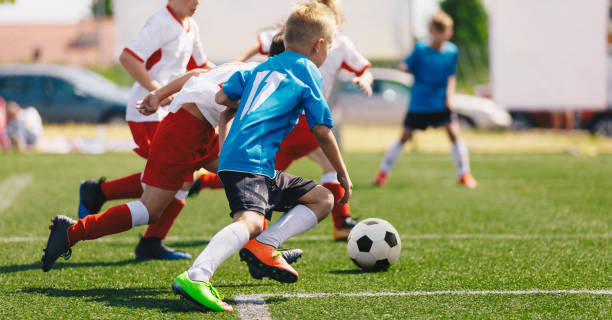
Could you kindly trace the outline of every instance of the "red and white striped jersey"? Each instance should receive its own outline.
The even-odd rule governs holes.
[[[367,68],[371,66],[370,62],[358,52],[353,42],[346,36],[338,34],[332,42],[332,46],[324,63],[319,69],[322,75],[322,84],[324,96],[329,99],[336,76],[342,68],[353,73],[357,76],[362,75]],[[261,54],[268,55],[273,37],[278,31],[272,31],[265,31],[258,34],[259,50]]]
[[[145,64],[145,67],[151,76],[162,86],[185,73],[188,68],[204,67],[207,63],[207,59],[203,52],[198,26],[193,18],[188,18],[184,26],[168,6],[157,12],[149,18],[137,36],[127,44],[124,50],[132,55]],[[161,121],[167,112],[161,108],[155,114],[147,116],[143,115],[135,108],[136,102],[143,99],[149,92],[136,81],[132,88],[126,112],[126,120],[136,122]]]

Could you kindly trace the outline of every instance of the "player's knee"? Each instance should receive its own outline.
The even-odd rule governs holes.
[[[333,207],[334,203],[334,197],[331,191],[330,191],[326,188],[321,186],[317,186],[320,187],[320,194],[321,192],[320,198],[319,205],[321,209],[322,216],[318,217],[321,219],[327,216],[331,211]]]

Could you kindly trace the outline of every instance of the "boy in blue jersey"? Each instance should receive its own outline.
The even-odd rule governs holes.
[[[219,128],[221,151],[219,161],[218,174],[224,186],[234,221],[216,234],[188,271],[184,272],[175,279],[172,286],[175,291],[201,306],[218,311],[231,311],[232,307],[222,301],[222,296],[210,285],[210,278],[221,263],[239,250],[241,259],[264,275],[281,282],[292,283],[298,280],[298,274],[275,249],[291,237],[311,229],[331,211],[333,204],[333,196],[330,191],[312,181],[274,170],[275,158],[282,141],[295,125],[303,111],[318,143],[338,173],[338,179],[346,191],[342,203],[348,202],[352,189],[352,184],[331,130],[332,125],[331,114],[321,89],[321,75],[318,68],[324,61],[336,31],[334,14],[325,6],[314,2],[298,4],[288,19],[285,28],[285,52],[269,59],[252,70],[238,71],[224,84],[216,96],[217,103],[228,106],[221,117]],[[265,218],[270,219],[272,211],[286,211],[272,226],[263,231]]]
[[[429,42],[418,42],[413,52],[399,68],[406,72],[412,72],[414,76],[414,84],[411,91],[411,97],[408,111],[404,123],[404,129],[399,140],[392,144],[385,153],[378,172],[374,179],[374,185],[384,186],[387,182],[390,172],[401,153],[403,145],[412,138],[414,130],[425,130],[430,126],[437,127],[444,126],[452,143],[451,151],[456,167],[457,176],[460,183],[469,188],[475,188],[477,183],[470,173],[468,151],[460,135],[459,125],[450,100],[455,91],[456,79],[456,69],[458,53],[457,47],[452,43],[448,41],[453,35],[453,20],[449,15],[443,12],[439,12],[433,16],[429,29],[431,38]]]

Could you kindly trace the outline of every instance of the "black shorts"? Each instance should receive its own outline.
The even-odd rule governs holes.
[[[269,221],[273,211],[278,211],[285,212],[297,205],[297,200],[314,188],[317,184],[316,182],[292,175],[281,171],[277,171],[274,180],[264,175],[243,172],[229,171],[220,171],[218,174],[221,181],[223,183],[231,211],[230,216],[235,212],[245,210],[258,212],[265,216]]]
[[[456,120],[456,113],[451,113],[449,109],[444,109],[446,110],[440,112],[424,113],[419,113],[407,112],[404,122],[404,128],[412,130],[424,130],[431,126],[436,128],[442,126],[449,124],[451,121]]]

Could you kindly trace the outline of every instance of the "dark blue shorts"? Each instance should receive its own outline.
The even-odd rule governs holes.
[[[265,216],[269,221],[273,211],[287,212],[298,204],[297,200],[317,186],[316,182],[299,177],[280,171],[276,171],[276,175],[274,179],[264,175],[243,172],[229,171],[220,171],[218,174],[221,181],[223,183],[231,211],[230,216],[235,212],[245,210],[258,212]]]

